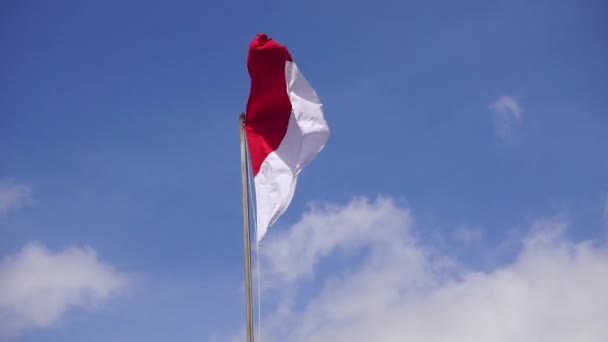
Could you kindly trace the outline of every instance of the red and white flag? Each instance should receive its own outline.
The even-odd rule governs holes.
[[[295,190],[298,174],[324,147],[329,137],[329,129],[323,114],[323,106],[316,93],[298,69],[286,47],[282,46],[263,34],[258,34],[250,44],[247,65],[251,81],[250,95],[247,103],[245,125],[249,152],[254,179],[257,226],[257,242],[261,240],[271,225],[285,212],[291,201]]]

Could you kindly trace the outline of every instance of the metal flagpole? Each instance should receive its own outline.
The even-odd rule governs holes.
[[[252,290],[251,279],[250,225],[249,216],[249,170],[247,156],[246,136],[245,131],[245,113],[241,113],[239,119],[241,147],[241,161],[242,183],[242,205],[243,215],[244,259],[245,281],[246,313],[246,320],[247,342],[254,342],[253,319]]]

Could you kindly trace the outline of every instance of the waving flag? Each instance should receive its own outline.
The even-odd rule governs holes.
[[[324,147],[329,137],[329,128],[324,118],[322,105],[316,93],[300,72],[287,49],[263,34],[258,34],[250,44],[247,65],[251,81],[250,95],[247,103],[245,123],[248,147],[254,181],[257,224],[257,242],[261,240],[269,228],[285,211],[291,202],[296,186],[298,174]]]

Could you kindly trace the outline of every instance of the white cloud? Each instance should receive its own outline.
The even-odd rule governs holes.
[[[346,207],[329,206],[322,208],[314,208],[304,216],[302,220],[282,234],[276,234],[267,238],[263,250],[265,276],[274,278],[267,280],[268,286],[279,283],[285,283],[290,284],[303,278],[307,278],[313,275],[315,267],[322,258],[337,250],[348,253],[370,243],[370,240],[381,242],[392,238],[405,226],[409,226],[410,216],[408,211],[400,209],[390,204],[389,200],[381,199],[373,203],[361,198],[353,201]],[[382,226],[384,229],[375,229]]]
[[[608,256],[606,246],[589,242],[571,243],[563,237],[567,224],[559,220],[541,220],[534,223],[514,261],[488,272],[480,272],[467,268],[415,240],[412,230],[413,222],[410,212],[387,199],[369,201],[358,199],[344,207],[318,208],[305,215],[299,223],[284,232],[279,231],[269,235],[262,256],[263,283],[274,283],[263,295],[269,298],[280,298],[275,311],[263,319],[264,341],[366,342],[370,341],[481,342],[511,342],[564,341],[601,342],[608,341],[608,325],[604,324],[608,313]],[[343,259],[350,261],[336,268]]]
[[[493,103],[488,106],[493,115],[495,133],[497,137],[506,142],[513,142],[516,137],[516,125],[520,123],[523,119],[523,109],[511,96],[501,96]]]
[[[7,216],[11,212],[20,209],[24,205],[30,200],[31,192],[30,188],[25,185],[17,183],[13,180],[6,180],[4,181],[0,181],[0,218]]]
[[[72,307],[79,307],[85,309],[93,309],[101,302],[124,291],[128,285],[127,277],[117,272],[109,264],[99,261],[94,250],[90,248],[71,247],[55,253],[39,243],[30,243],[15,255],[4,258],[0,263],[0,337],[18,335],[23,329],[48,327],[59,319]]]

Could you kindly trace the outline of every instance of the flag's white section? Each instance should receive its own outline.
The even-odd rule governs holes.
[[[304,77],[299,71],[296,64],[292,62],[286,62],[286,77],[288,88],[288,93],[292,106],[292,115],[294,115],[299,128],[301,130],[295,138],[300,140],[300,148],[298,156],[298,163],[296,167],[296,175],[318,154],[325,145],[329,137],[329,129],[324,117],[322,104],[316,93]],[[286,136],[283,141],[288,138]]]
[[[263,162],[259,172],[254,179],[255,185],[257,223],[257,243],[261,240],[269,228],[285,211],[292,199],[295,189],[298,175],[301,171],[321,150],[325,145],[329,137],[329,128],[324,118],[322,104],[316,93],[298,69],[294,62],[286,62],[286,76],[287,90],[292,106],[292,111],[286,133],[277,150],[269,154]]]
[[[268,155],[261,165],[260,169],[254,180],[255,185],[256,211],[256,223],[257,243],[261,240],[272,223],[284,212],[291,201],[297,180],[297,174],[295,171],[297,164],[296,156],[298,155],[299,143],[299,139],[288,139],[288,137],[297,135],[300,132],[293,114],[291,114],[289,123],[285,138],[281,143],[278,149]]]

